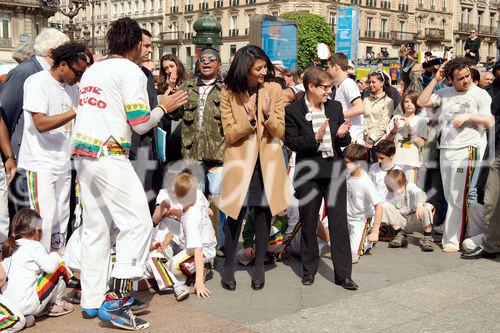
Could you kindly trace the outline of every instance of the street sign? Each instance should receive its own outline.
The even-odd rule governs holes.
[[[356,6],[354,7],[342,7],[338,9],[337,16],[337,32],[335,46],[336,44],[336,52],[344,53],[346,56],[354,62],[357,62],[358,54],[359,30],[360,8]]]

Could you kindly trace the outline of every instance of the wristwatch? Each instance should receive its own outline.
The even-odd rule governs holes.
[[[6,156],[6,160],[12,159],[12,160],[16,161],[17,159],[15,155],[13,154],[9,156]]]

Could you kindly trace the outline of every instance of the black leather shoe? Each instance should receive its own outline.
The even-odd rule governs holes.
[[[225,280],[221,279],[221,285],[224,289],[228,290],[233,291],[236,289],[236,281],[232,280],[228,281],[223,281]]]
[[[350,278],[346,278],[348,279],[336,280],[335,283],[336,285],[340,285],[341,286],[345,289],[350,290],[356,290],[358,289],[358,285]]]
[[[314,275],[306,274],[302,276],[302,284],[305,285],[312,285],[314,282],[315,277]]]
[[[469,259],[492,258],[496,258],[497,255],[495,253],[491,253],[486,251],[482,248],[477,246],[474,250],[467,252],[461,254],[461,258],[464,259]]]
[[[252,289],[256,290],[260,290],[264,288],[265,282],[266,281],[254,280],[252,278],[251,285]]]

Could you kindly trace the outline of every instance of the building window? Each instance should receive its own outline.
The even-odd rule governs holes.
[[[336,12],[331,12],[329,18],[330,23],[332,30],[333,33],[335,31],[336,21]]]
[[[10,38],[9,29],[9,21],[8,17],[4,16],[2,16],[1,19],[1,32],[0,36],[5,39]]]
[[[482,24],[482,20],[483,14],[485,12],[479,11],[478,12],[478,21],[477,21],[478,28],[479,30]]]
[[[273,11],[271,12],[272,16],[276,16],[275,17],[279,16],[279,12],[277,11]]]
[[[387,29],[387,19],[382,19],[381,22],[381,31],[382,33],[386,33]]]
[[[402,32],[406,32],[406,22],[404,21],[400,21],[399,24],[399,31]]]
[[[446,26],[446,22],[447,21],[443,20],[441,22],[441,29],[444,30],[445,30]]]
[[[367,23],[366,30],[368,31],[372,31],[372,22],[373,18],[372,17],[368,17],[367,19]]]
[[[237,29],[237,16],[231,16],[231,29]]]
[[[429,28],[431,28],[431,29],[435,27],[435,22],[434,18],[431,18],[429,21]]]
[[[235,44],[231,44],[230,47],[230,56],[234,56],[235,55],[237,50],[237,46]]]
[[[172,47],[171,50],[171,54],[173,55],[177,55],[177,48],[176,47]]]

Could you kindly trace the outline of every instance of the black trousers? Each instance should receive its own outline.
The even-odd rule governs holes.
[[[263,281],[265,273],[264,268],[265,256],[267,248],[272,215],[269,207],[252,207],[255,213],[255,259],[253,279]],[[237,220],[230,217],[229,216],[225,225],[224,224],[225,252],[225,260],[222,275],[223,280],[227,281],[234,280],[234,269],[235,255],[243,220],[244,220],[247,211],[247,207],[242,207]]]
[[[317,273],[318,266],[320,258],[317,240],[317,231],[319,210],[324,197],[326,203],[331,247],[331,257],[333,262],[335,279],[337,280],[351,278],[352,268],[352,258],[347,220],[347,188],[345,176],[343,174],[333,179],[312,179],[297,187],[296,191],[299,202],[299,208],[300,220],[302,225],[301,248],[301,259],[304,274],[313,275]]]

